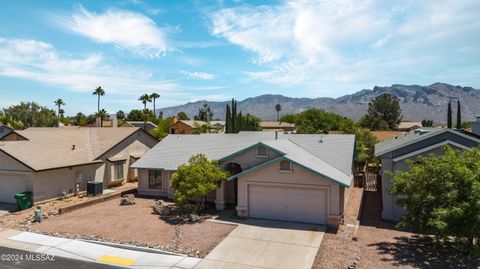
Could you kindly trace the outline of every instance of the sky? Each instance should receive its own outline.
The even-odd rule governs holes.
[[[280,94],[293,97],[337,97],[379,85],[404,84],[428,85],[437,82],[480,88],[480,0],[386,1],[331,0],[263,1],[209,1],[205,0],[167,1],[127,0],[103,1],[69,1],[65,0],[33,1],[0,1],[0,109],[23,101],[33,101],[52,108],[57,97],[64,99],[66,115],[96,112],[96,97],[91,94],[98,85],[107,91],[100,104],[111,114],[119,110],[127,111],[143,107],[137,97],[145,93],[158,93],[157,108],[201,100],[218,101],[234,98],[238,100],[263,94]]]

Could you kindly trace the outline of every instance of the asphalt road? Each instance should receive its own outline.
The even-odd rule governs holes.
[[[0,269],[16,269],[20,268],[39,269],[110,269],[119,269],[120,267],[111,266],[107,265],[64,258],[55,256],[55,257],[46,255],[2,247],[0,247]]]

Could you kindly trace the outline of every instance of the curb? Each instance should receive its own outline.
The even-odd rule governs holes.
[[[123,244],[107,242],[83,239],[78,239],[76,240],[107,246],[112,247],[129,250],[158,254],[162,254],[176,256],[185,257],[189,257],[188,255],[182,254],[156,249],[145,247],[136,246],[127,244]]]

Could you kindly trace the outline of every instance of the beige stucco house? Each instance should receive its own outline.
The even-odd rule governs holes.
[[[336,226],[341,222],[352,181],[352,167],[355,144],[355,135],[317,135],[279,134],[268,132],[242,132],[234,134],[169,135],[132,166],[139,169],[139,178],[138,193],[144,195],[173,198],[173,191],[169,182],[178,166],[187,162],[193,154],[204,153],[209,159],[218,160],[224,169],[228,170],[231,175],[229,179],[221,184],[207,199],[215,203],[218,210],[233,206],[239,216],[321,224]]]
[[[88,181],[102,181],[105,188],[113,184],[117,184],[129,178],[137,177],[137,171],[129,167],[159,141],[146,132],[138,128],[96,128],[62,127],[60,128],[31,128],[21,131],[16,131],[0,140],[0,202],[14,203],[14,194],[25,191],[31,191],[36,202],[79,191],[84,191]]]

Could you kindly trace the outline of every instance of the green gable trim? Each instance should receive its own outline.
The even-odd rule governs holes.
[[[295,161],[292,160],[285,156],[281,156],[281,157],[276,158],[247,170],[244,171],[238,174],[232,176],[227,179],[228,181],[231,180],[238,179],[239,177],[247,175],[257,170],[270,165],[278,162],[282,160],[287,160],[311,172],[324,178],[340,185],[347,188],[350,186],[346,184],[327,176],[312,169]]]
[[[265,144],[261,142],[254,144],[241,150],[228,155],[218,160],[219,162],[220,163],[231,158],[235,156],[237,156],[247,151],[260,146],[266,147],[268,149],[278,153],[278,154],[285,155],[285,153]]]

